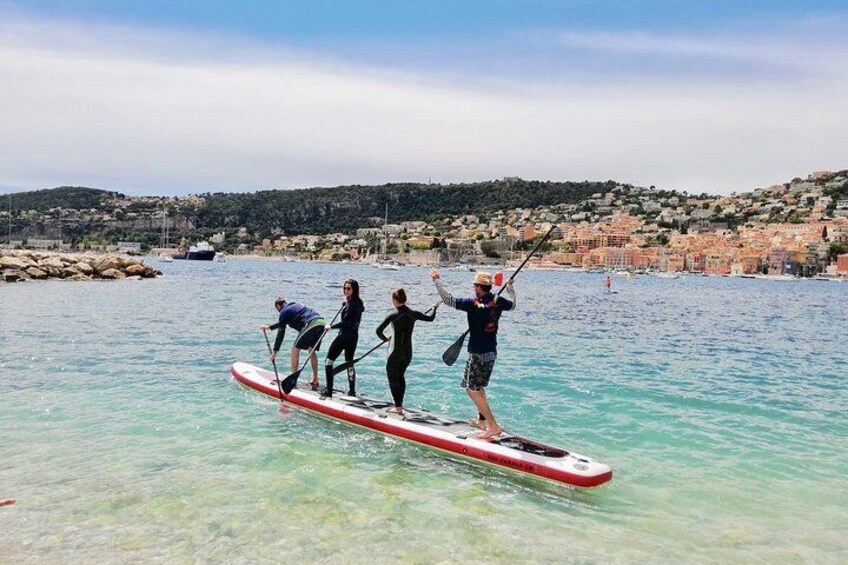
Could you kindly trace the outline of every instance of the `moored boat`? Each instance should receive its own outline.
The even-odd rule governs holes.
[[[211,261],[215,258],[216,252],[214,248],[206,241],[201,241],[194,245],[190,246],[188,250],[184,252],[173,256],[174,259],[188,260]]]

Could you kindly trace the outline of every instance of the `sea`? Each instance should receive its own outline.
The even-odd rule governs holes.
[[[676,279],[613,276],[610,294],[604,289],[604,274],[522,271],[516,280],[517,310],[503,314],[499,336],[499,356],[488,394],[493,408],[505,429],[605,462],[615,471],[612,481],[595,489],[574,489],[467,462],[290,408],[239,385],[230,375],[231,363],[242,361],[270,368],[261,325],[275,322],[275,297],[302,302],[330,318],[339,308],[345,278],[359,280],[366,308],[360,332],[360,352],[377,343],[374,329],[391,310],[390,291],[404,287],[412,307],[425,311],[438,297],[424,267],[387,271],[359,265],[247,260],[155,263],[164,275],[155,279],[106,282],[34,282],[0,285],[0,499],[15,498],[16,504],[0,508],[0,563],[748,563],[848,563],[848,283],[808,280],[793,282],[686,276]],[[408,371],[406,405],[466,419],[476,414],[460,385],[463,356],[453,368],[442,364],[441,353],[465,330],[464,314],[442,307],[434,323],[418,323],[414,336],[414,359]],[[382,350],[359,363],[358,390],[389,398]],[[457,295],[470,295],[472,272],[442,271],[445,286]],[[289,333],[278,365],[286,367]]]

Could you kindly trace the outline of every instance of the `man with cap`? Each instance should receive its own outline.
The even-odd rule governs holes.
[[[485,430],[478,438],[487,440],[498,436],[503,431],[497,423],[488,404],[486,391],[497,356],[497,340],[498,322],[502,312],[515,309],[516,301],[512,278],[507,281],[506,291],[510,299],[492,294],[493,277],[490,273],[478,271],[473,279],[474,293],[473,298],[454,298],[442,285],[439,272],[431,268],[429,274],[435,285],[443,302],[449,306],[466,312],[469,329],[468,356],[461,385],[475,404],[479,413],[479,425]]]

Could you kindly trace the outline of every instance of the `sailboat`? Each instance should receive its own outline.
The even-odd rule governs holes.
[[[168,247],[168,241],[169,237],[168,230],[166,223],[166,208],[163,203],[162,216],[162,229],[160,239],[160,251],[158,257],[159,262],[168,263],[172,263],[175,259],[164,250]]]
[[[386,203],[384,225],[384,232],[383,249],[380,257],[375,265],[378,269],[396,271],[400,269],[400,266],[395,263],[388,261],[387,253],[388,241],[388,220],[387,222],[388,214],[388,205]]]

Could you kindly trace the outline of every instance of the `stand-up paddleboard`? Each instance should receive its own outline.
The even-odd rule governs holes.
[[[296,388],[284,396],[285,401],[325,416],[439,450],[452,455],[500,467],[556,482],[578,487],[594,487],[612,479],[611,467],[583,456],[507,433],[487,441],[474,437],[480,430],[469,423],[448,417],[435,415],[425,410],[408,409],[401,415],[386,411],[394,404],[362,395],[352,396],[337,394],[330,398],[322,398],[318,392]],[[244,385],[275,398],[280,396],[274,373],[249,364],[238,362],[231,366],[233,377]]]

